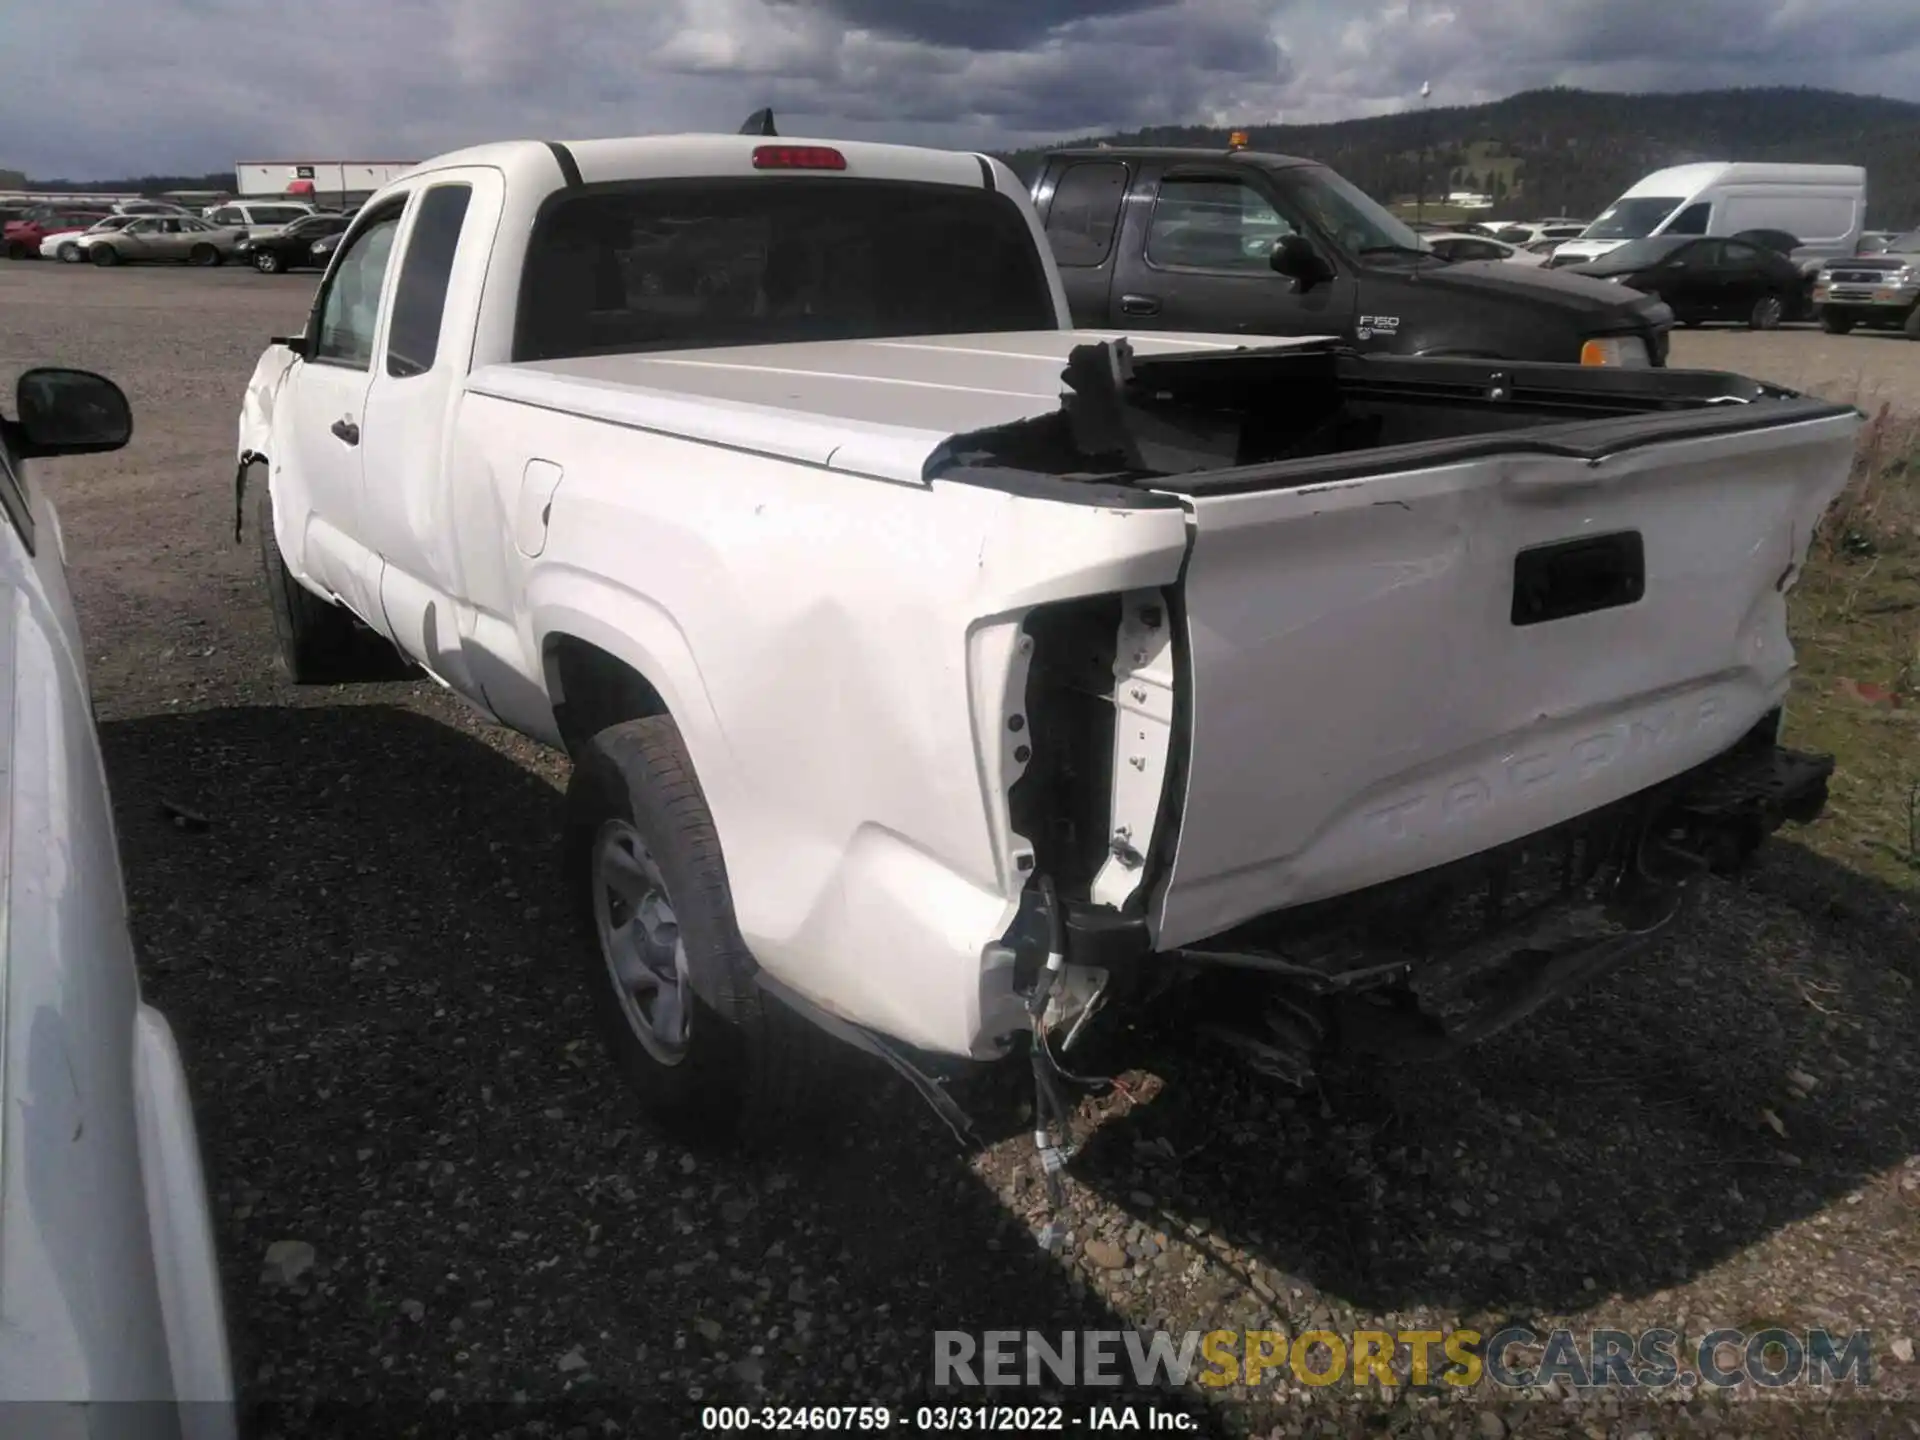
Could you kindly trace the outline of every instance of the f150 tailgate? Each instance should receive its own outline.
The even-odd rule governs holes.
[[[1700,417],[1658,416],[1579,427],[1585,445],[1514,445],[1390,465],[1378,454],[1374,473],[1227,493],[1194,487],[1192,545],[1183,584],[1190,711],[1176,847],[1152,914],[1156,944],[1165,949],[1204,939],[1255,915],[1415,873],[1533,833],[1670,778],[1729,747],[1783,699],[1794,659],[1785,626],[1785,592],[1821,515],[1848,476],[1858,416],[1812,405],[1790,424],[1766,423],[1755,406],[1753,426],[1703,434]]]

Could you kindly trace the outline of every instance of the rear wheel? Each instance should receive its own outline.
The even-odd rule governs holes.
[[[277,252],[266,249],[256,249],[253,255],[253,264],[258,273],[271,274],[279,273],[284,267]]]
[[[1845,335],[1852,331],[1856,323],[1856,317],[1850,313],[1828,307],[1821,310],[1819,318],[1822,329],[1827,333],[1837,335]]]
[[[263,574],[268,591],[279,657],[289,679],[296,684],[341,683],[356,679],[376,678],[371,657],[383,649],[391,656],[392,652],[382,639],[361,625],[352,613],[313,594],[291,576],[274,534],[271,497],[263,467],[257,467],[252,477],[258,485],[255,516],[259,537]]]
[[[117,264],[120,259],[119,252],[109,243],[99,243],[90,248],[89,257],[96,266],[109,267]]]
[[[837,1042],[755,985],[756,966],[738,930],[717,834],[683,740],[672,718],[661,716],[612,725],[577,747],[567,795],[563,871],[580,924],[579,953],[597,1024],[614,1062],[651,1119],[687,1141],[772,1141],[810,1113],[842,1050]]]
[[[1784,304],[1777,295],[1765,295],[1756,301],[1748,318],[1749,329],[1760,330],[1772,330],[1778,328],[1784,316]]]
[[[202,243],[193,246],[189,253],[188,262],[197,267],[209,267],[218,265],[221,261],[220,252],[211,244]]]
[[[9,260],[22,260],[29,257],[29,248],[25,243],[17,240],[6,243],[6,255]]]

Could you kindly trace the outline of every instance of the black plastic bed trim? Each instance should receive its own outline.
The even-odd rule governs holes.
[[[560,169],[565,187],[570,189],[581,186],[584,182],[575,157],[567,146],[561,142],[548,141],[543,142],[552,154]]]

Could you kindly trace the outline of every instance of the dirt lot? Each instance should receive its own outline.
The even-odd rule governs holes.
[[[1777,846],[1749,882],[1717,886],[1680,936],[1450,1067],[1343,1071],[1307,1101],[1273,1095],[1201,1050],[1165,1040],[1124,1094],[1085,1109],[1067,1247],[1044,1253],[1014,1085],[979,1095],[1004,1139],[967,1158],[890,1076],[862,1071],[848,1087],[844,1136],[811,1152],[751,1161],[685,1153],[641,1125],[590,1039],[551,870],[563,762],[477,719],[424,683],[296,691],[278,680],[253,542],[232,544],[231,460],[238,393],[265,338],[300,324],[310,277],[0,265],[0,379],[34,361],[94,366],[127,387],[138,422],[128,451],[40,470],[62,506],[150,995],[176,1024],[197,1094],[241,1377],[261,1434],[302,1432],[311,1402],[380,1402],[330,1415],[358,1433],[389,1433],[466,1401],[490,1406],[442,1427],[486,1435],[537,1419],[566,1434],[690,1435],[714,1401],[910,1405],[924,1395],[935,1329],[1496,1328],[1503,1320],[1590,1327],[1872,1329],[1873,1389],[1649,1409],[1650,1400],[1301,1386],[1171,1397],[1207,1431],[1498,1435],[1893,1431],[1879,1401],[1913,1394],[1920,1321],[1920,1011],[1911,868],[1853,864],[1854,824],[1891,827],[1914,769],[1907,740],[1829,822]],[[1871,336],[1683,334],[1677,356],[1785,381],[1920,396],[1920,346]],[[290,1286],[262,1276],[264,1252],[284,1239],[312,1245],[318,1264]],[[1819,618],[1844,647],[1851,581],[1832,582]],[[1881,619],[1889,666],[1914,633],[1912,613]],[[206,814],[206,831],[175,828],[166,802]]]
[[[1729,370],[1857,405],[1870,412],[1885,403],[1905,412],[1920,412],[1920,346],[1899,332],[1859,330],[1848,336],[1831,336],[1814,326],[1798,325],[1763,334],[1729,326],[1675,331],[1669,363],[1677,366]]]

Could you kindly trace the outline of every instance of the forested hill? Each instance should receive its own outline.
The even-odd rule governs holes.
[[[1860,163],[1868,169],[1869,224],[1883,228],[1920,225],[1920,103],[1802,88],[1755,88],[1676,94],[1616,94],[1557,88],[1526,92],[1477,107],[1442,107],[1312,126],[1244,126],[1254,148],[1320,159],[1381,200],[1411,199],[1420,185],[1422,143],[1427,147],[1425,194],[1430,198],[1452,187],[1495,193],[1502,215],[1593,215],[1635,180],[1662,166],[1700,160]],[[1081,140],[1219,147],[1227,144],[1228,129],[1171,126]],[[1026,150],[1003,155],[1018,172],[1030,179],[1042,150]]]

